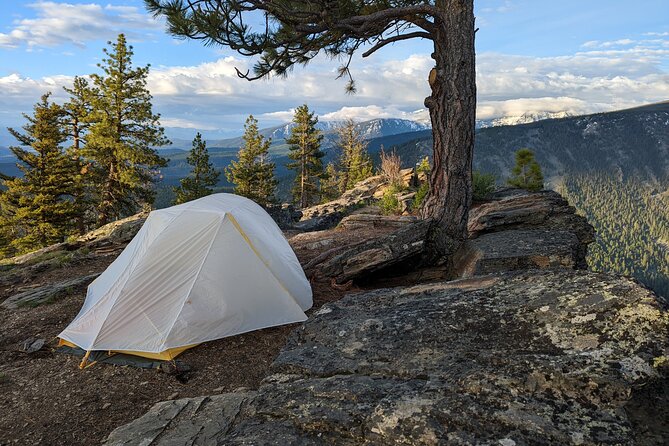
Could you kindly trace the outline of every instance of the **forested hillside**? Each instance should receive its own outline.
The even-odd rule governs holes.
[[[626,110],[582,116],[543,120],[527,124],[486,128],[477,131],[474,160],[475,168],[502,178],[507,176],[513,164],[513,153],[520,148],[527,147],[533,150],[548,179],[577,172],[587,172],[595,170],[609,170],[646,179],[661,180],[669,174],[669,101]],[[402,143],[394,144],[386,140],[385,148],[395,146],[407,166],[431,154],[432,136],[427,132],[416,133],[416,138],[408,140],[405,134]]]
[[[598,271],[613,272],[635,277],[643,283],[665,297],[669,297],[669,184],[651,186],[634,178],[623,179],[607,172],[565,176],[559,190],[595,228],[597,232],[597,241],[590,246],[588,260],[590,267]]]

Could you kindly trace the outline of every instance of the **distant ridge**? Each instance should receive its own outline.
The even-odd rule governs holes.
[[[669,101],[616,111],[547,119],[523,124],[498,126],[479,129],[476,134],[474,163],[476,169],[492,173],[502,178],[508,175],[513,163],[513,153],[519,148],[528,147],[534,151],[548,178],[557,177],[569,173],[598,170],[615,172],[620,175],[633,175],[652,180],[669,177]],[[404,141],[393,144],[386,139],[386,147],[395,147],[407,165],[415,163],[422,157],[432,155],[432,138],[429,132],[416,133],[415,138],[407,140],[408,135],[403,135]],[[375,145],[372,139],[370,146]]]

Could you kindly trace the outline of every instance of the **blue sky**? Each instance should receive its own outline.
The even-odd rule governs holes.
[[[264,127],[289,120],[293,108],[306,101],[323,119],[394,117],[425,120],[427,116],[422,104],[428,92],[426,77],[431,65],[430,47],[426,41],[408,41],[387,48],[366,59],[356,58],[352,67],[360,91],[355,96],[344,95],[344,82],[333,78],[337,63],[319,57],[307,69],[297,68],[287,80],[276,79],[252,84],[234,77],[234,67],[244,68],[252,62],[223,48],[205,47],[199,42],[178,41],[166,35],[162,24],[147,15],[140,0],[75,0],[31,1],[0,1],[0,127],[21,125],[21,112],[28,112],[44,91],[53,90],[58,101],[63,98],[61,86],[70,84],[72,76],[94,73],[106,41],[124,31],[135,47],[135,63],[152,65],[149,86],[154,96],[154,104],[171,136],[189,138],[197,129],[212,137],[237,135],[246,116],[252,112]],[[532,113],[565,111],[575,114],[608,110],[669,99],[669,0],[612,1],[596,0],[582,1],[476,0],[479,109],[479,118],[486,119]],[[6,144],[6,133],[0,133],[0,144]]]

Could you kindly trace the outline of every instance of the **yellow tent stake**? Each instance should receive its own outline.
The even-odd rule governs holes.
[[[91,350],[88,350],[84,356],[80,364],[79,365],[79,369],[84,369],[87,361],[91,353]]]
[[[86,365],[85,365],[84,369],[86,369],[96,364],[99,361],[96,361],[98,360],[94,361]]]

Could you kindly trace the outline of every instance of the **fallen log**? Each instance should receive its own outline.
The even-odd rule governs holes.
[[[428,221],[418,221],[393,232],[381,234],[363,241],[354,241],[347,243],[343,240],[343,244],[324,252],[305,265],[304,269],[308,276],[315,280],[327,280],[334,284],[340,285],[363,278],[367,275],[399,264],[421,256],[424,250],[426,236],[429,225]]]

